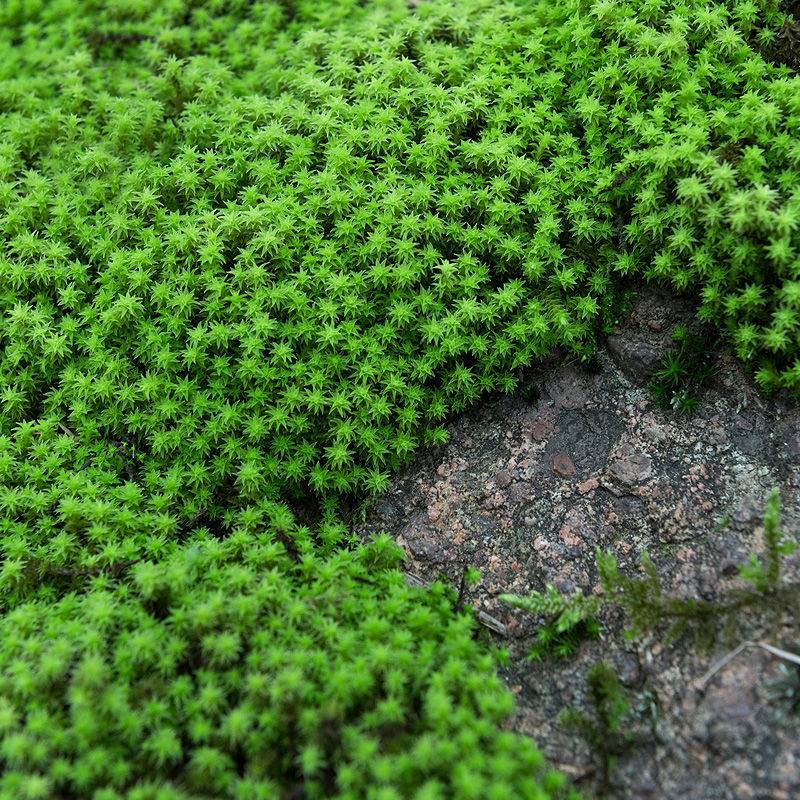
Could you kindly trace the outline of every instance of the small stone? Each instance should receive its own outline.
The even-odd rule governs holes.
[[[577,537],[575,530],[570,525],[566,524],[561,527],[559,534],[566,545],[570,547],[580,547],[582,544],[582,540],[578,535]]]
[[[586,494],[591,492],[595,490],[599,485],[599,479],[592,477],[578,484],[577,489],[582,494]]]
[[[611,464],[609,471],[611,475],[619,481],[628,485],[638,484],[648,479],[652,472],[652,462],[649,456],[643,453],[633,451],[629,447],[624,449],[622,455]]]
[[[495,477],[495,481],[496,485],[500,488],[505,488],[509,486],[511,482],[511,476],[508,471],[502,470],[497,473]]]
[[[617,335],[612,334],[607,339],[607,343],[610,354],[622,371],[637,380],[644,381],[650,378],[658,368],[660,362],[661,354],[658,349],[651,344],[628,333],[621,333]]]
[[[576,468],[570,456],[567,453],[561,452],[554,455],[552,461],[552,470],[557,474],[563,477],[573,477],[576,473]]]
[[[544,441],[553,433],[554,429],[553,424],[548,420],[535,420],[529,427],[528,431],[530,438],[536,441]]]
[[[641,668],[639,658],[633,653],[622,651],[615,657],[615,666],[617,674],[622,684],[629,688],[635,686],[639,681],[641,677]]]

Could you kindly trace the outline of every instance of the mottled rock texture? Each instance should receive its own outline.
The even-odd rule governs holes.
[[[762,547],[761,512],[770,487],[781,489],[784,526],[796,536],[800,527],[800,410],[786,400],[760,397],[734,359],[720,349],[715,354],[717,373],[690,415],[660,409],[647,386],[677,324],[694,324],[689,304],[646,290],[601,350],[598,368],[588,371],[575,364],[552,364],[533,377],[539,400],[508,397],[489,402],[451,423],[449,444],[425,454],[395,480],[390,491],[368,512],[362,533],[389,531],[408,553],[409,571],[427,580],[442,576],[456,584],[465,564],[479,567],[483,580],[469,592],[468,602],[507,624],[507,636],[495,640],[512,654],[505,675],[518,700],[511,726],[534,737],[549,757],[593,797],[598,791],[597,761],[582,740],[556,721],[562,708],[587,705],[585,674],[601,658],[612,664],[640,707],[646,736],[617,760],[608,797],[702,800],[785,799],[800,797],[800,718],[769,694],[769,683],[780,663],[761,651],[747,651],[723,669],[701,691],[697,680],[732,643],[720,643],[714,653],[700,652],[689,640],[665,645],[663,634],[626,642],[620,615],[606,614],[601,640],[583,643],[575,657],[532,664],[526,657],[536,634],[536,621],[498,601],[500,593],[524,594],[552,584],[563,591],[596,589],[595,547],[613,550],[624,570],[635,574],[642,549],[652,555],[665,586],[675,595],[712,599],[741,583],[736,566]],[[744,620],[739,634],[797,650],[800,633],[792,620],[781,620],[767,630],[761,620]],[[798,578],[800,559],[792,556],[789,577]]]

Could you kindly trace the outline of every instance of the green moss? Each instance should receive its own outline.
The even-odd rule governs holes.
[[[651,390],[656,400],[662,407],[684,412],[692,411],[699,403],[699,395],[706,383],[713,377],[715,370],[712,360],[713,353],[711,349],[712,339],[699,333],[691,333],[683,326],[678,326],[672,334],[676,347],[664,356],[651,384]]]
[[[408,587],[395,566],[401,555],[394,544],[382,538],[354,553],[343,551],[326,558],[315,553],[309,530],[292,525],[285,532],[302,556],[296,561],[267,535],[235,534],[220,542],[210,537],[179,549],[164,559],[137,563],[127,584],[115,585],[97,577],[91,590],[52,602],[21,604],[5,618],[0,633],[1,797],[179,798],[270,798],[283,795],[311,798],[540,798],[564,796],[531,741],[496,731],[512,700],[494,673],[493,660],[474,642],[471,618],[455,613],[449,593],[441,584],[424,591]]]
[[[800,149],[796,77],[758,55],[755,24],[779,25],[778,12],[693,2],[666,6],[568,2],[507,5],[471,0],[459,4],[425,3],[413,14],[397,7],[302,6],[234,3],[8,5],[1,41],[13,58],[0,78],[0,217],[1,446],[9,465],[0,493],[12,551],[26,550],[25,571],[38,583],[55,570],[79,572],[147,554],[154,533],[167,542],[201,524],[228,533],[244,517],[255,528],[274,504],[378,493],[417,447],[447,440],[442,422],[489,392],[515,390],[530,364],[557,350],[590,361],[595,335],[615,313],[622,277],[640,275],[701,296],[701,316],[728,330],[741,357],[760,360],[759,382],[794,389],[799,329],[795,229]],[[75,530],[94,526],[100,508],[125,524],[102,522],[99,534],[75,538]],[[39,448],[18,445],[29,433],[34,425]],[[53,530],[65,534],[53,553]]]
[[[326,560],[354,542],[341,523],[343,503],[385,490],[389,477],[421,445],[445,442],[444,420],[491,392],[514,390],[539,358],[555,353],[590,362],[596,334],[615,316],[623,280],[638,275],[699,296],[701,318],[719,327],[766,388],[800,389],[800,275],[797,264],[800,151],[800,83],[788,67],[764,60],[785,19],[770,2],[487,2],[425,2],[411,13],[404,3],[212,0],[10,0],[0,6],[0,599],[5,614],[0,632],[9,642],[31,630],[31,659],[50,635],[77,641],[83,633],[65,619],[101,593],[113,600],[113,625],[96,640],[113,650],[118,632],[163,629],[163,619],[147,622],[133,584],[146,563],[156,570],[205,543],[261,540],[289,555],[276,568],[287,582],[311,551]],[[69,718],[69,675],[52,698],[40,687],[14,696],[7,742],[0,751],[10,796],[47,797],[56,779],[99,787],[96,800],[107,800],[156,764],[165,776],[193,746],[174,717],[143,752],[120,751],[108,778],[91,715],[52,765],[45,744],[24,755],[28,725],[50,737],[45,720]],[[212,796],[235,797],[239,780],[266,755],[230,743],[197,756]],[[259,633],[250,630],[197,647],[178,670],[190,683],[255,647]],[[457,797],[490,796],[484,787],[518,774],[517,757],[504,752],[485,771],[457,765],[448,779]],[[374,748],[357,737],[359,756],[336,779],[343,796],[408,797],[413,780],[374,793],[349,788]],[[134,687],[124,701],[144,713],[148,696],[124,660],[108,667],[111,683]],[[314,512],[314,542],[292,540],[289,507]],[[302,758],[318,796],[326,785],[309,750]],[[418,797],[437,797],[437,778],[418,775]],[[560,779],[528,783],[515,796],[539,796]],[[320,696],[309,689],[305,707],[318,715]],[[168,688],[154,688],[155,715]],[[147,787],[128,791],[131,798],[158,794]],[[265,771],[285,791],[289,777]],[[18,762],[28,771],[17,785]]]

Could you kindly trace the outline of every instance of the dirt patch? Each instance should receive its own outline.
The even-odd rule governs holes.
[[[788,403],[760,398],[731,356],[716,352],[717,373],[694,413],[679,415],[657,407],[647,385],[676,324],[692,324],[692,307],[657,292],[646,292],[600,354],[600,371],[589,372],[572,365],[544,369],[535,379],[541,396],[533,403],[516,396],[489,403],[451,423],[449,445],[427,454],[396,478],[390,491],[371,510],[361,532],[389,531],[407,551],[410,570],[427,580],[443,575],[457,585],[464,564],[477,566],[484,577],[467,598],[476,607],[506,624],[507,636],[496,640],[512,654],[504,675],[518,699],[511,727],[534,737],[547,756],[593,796],[597,795],[597,760],[580,738],[557,723],[558,712],[567,707],[587,707],[585,673],[599,659],[609,661],[639,704],[650,735],[618,759],[609,798],[687,798],[691,800],[792,798],[800,795],[800,719],[767,689],[780,662],[759,651],[747,652],[720,672],[703,692],[696,683],[723,649],[705,655],[681,643],[667,648],[657,637],[629,642],[622,638],[622,620],[605,618],[602,639],[583,643],[575,657],[533,664],[526,659],[537,630],[531,618],[498,602],[501,593],[525,594],[552,584],[563,591],[596,589],[595,547],[613,550],[623,570],[636,573],[640,551],[649,551],[668,590],[677,595],[711,599],[738,583],[736,566],[761,545],[761,512],[770,487],[780,488],[785,529],[800,533],[800,410]],[[789,626],[768,631],[747,631],[789,649],[796,644]],[[789,566],[794,578],[800,573],[800,557],[793,556]]]

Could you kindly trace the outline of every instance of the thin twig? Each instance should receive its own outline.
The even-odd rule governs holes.
[[[732,651],[718,661],[698,682],[698,687],[701,691],[705,689],[707,684],[716,674],[745,650],[749,648],[759,648],[777,657],[795,664],[800,665],[800,655],[795,654],[776,647],[764,642],[746,641],[740,644]]]
[[[565,773],[574,781],[582,781],[594,775],[598,770],[598,765],[578,766],[564,762],[551,761],[551,764],[561,772]]]
[[[476,621],[485,627],[502,636],[506,636],[508,631],[507,626],[501,621],[484,611],[476,611],[474,612]],[[429,582],[419,576],[409,572],[405,572],[405,576],[407,585],[418,588],[428,588]]]
[[[476,618],[479,623],[500,635],[505,636],[507,635],[507,626],[499,620],[484,611],[478,611],[476,614]]]
[[[467,565],[462,565],[462,569],[456,604],[456,610],[460,612],[463,608],[466,585]]]

